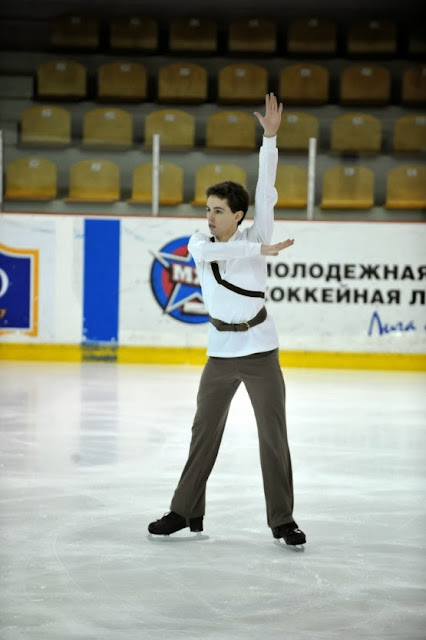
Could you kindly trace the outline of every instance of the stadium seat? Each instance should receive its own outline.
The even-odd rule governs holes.
[[[217,49],[217,26],[215,22],[211,20],[194,18],[174,18],[169,27],[169,50],[172,52],[184,52],[188,51],[193,52],[214,53]]]
[[[388,54],[395,54],[397,50],[397,37],[396,22],[389,20],[361,20],[353,23],[349,27],[347,38],[347,52],[351,55],[368,55],[370,56]]]
[[[176,205],[183,202],[183,168],[175,164],[168,162],[160,163],[159,180],[159,205]],[[148,162],[138,166],[133,170],[132,193],[131,199],[128,202],[132,204],[152,203],[152,163]]]
[[[38,67],[37,72],[37,94],[39,98],[74,99],[82,99],[86,97],[86,92],[87,72],[85,67],[81,64],[75,61],[65,60],[59,60],[41,63]]]
[[[369,114],[361,113],[353,113],[339,116],[333,120],[331,128],[331,142],[330,147],[332,151],[343,152],[380,152],[382,137],[382,129],[380,119]]]
[[[184,111],[175,109],[165,109],[152,112],[145,117],[145,145],[152,146],[153,135],[157,133],[160,135],[160,147],[163,148],[177,150],[185,150],[194,146],[195,138],[195,119],[193,115]]]
[[[109,63],[104,64],[98,69],[97,82],[97,96],[99,100],[107,101],[134,102],[139,102],[146,99],[147,83],[147,76],[145,67],[138,63],[114,61]]]
[[[10,162],[6,166],[6,185],[4,198],[8,200],[50,200],[56,198],[57,190],[57,169],[55,163],[38,157],[24,157]]]
[[[206,202],[206,191],[209,186],[225,181],[230,180],[236,182],[245,186],[247,179],[246,171],[242,168],[234,164],[208,164],[200,167],[196,172],[195,179],[195,193],[194,198],[190,203],[194,205],[205,206]]]
[[[387,177],[386,199],[385,208],[390,209],[426,209],[426,167],[423,165],[410,165],[395,168],[389,171]]]
[[[320,206],[323,209],[368,209],[372,207],[374,203],[374,176],[373,171],[365,167],[353,166],[335,166],[325,171],[323,178],[322,189],[322,200]]]
[[[329,71],[323,66],[315,64],[295,64],[289,65],[282,69],[279,76],[279,98],[285,105],[300,104],[307,104],[318,105],[327,103],[329,96]]]
[[[405,69],[403,73],[401,95],[402,103],[406,105],[412,105],[414,106],[426,104],[426,64],[422,65],[419,65]]]
[[[313,18],[305,18],[292,20],[289,25],[287,36],[287,51],[292,54],[313,55],[335,55],[337,45],[336,24],[330,20]]]
[[[63,147],[68,146],[71,142],[71,113],[66,109],[59,107],[42,105],[44,106],[34,106],[27,109],[22,113],[20,131],[20,144],[24,146],[48,146]]]
[[[426,151],[426,114],[408,114],[397,119],[394,124],[393,149],[396,152],[422,152]]]
[[[156,20],[146,17],[118,17],[110,19],[109,26],[109,45],[111,49],[118,50],[152,51],[156,51],[158,47],[158,25]]]
[[[284,112],[278,132],[277,137],[277,146],[279,150],[294,151],[305,151],[309,149],[309,139],[314,138],[318,139],[319,133],[319,123],[318,118],[309,114],[301,113]]]
[[[213,149],[254,150],[256,143],[256,139],[255,118],[247,113],[238,111],[222,111],[208,116],[206,130],[206,148]]]
[[[287,208],[298,209],[305,208],[307,204],[307,192],[308,176],[307,169],[296,165],[282,164],[278,164],[275,186],[278,194],[278,199],[276,205],[277,208]]]
[[[219,70],[218,81],[218,102],[224,104],[250,104],[263,103],[268,89],[268,77],[267,70],[260,65],[247,63],[227,65]]]
[[[101,202],[114,202],[119,200],[120,196],[120,176],[119,167],[115,164],[109,161],[103,160],[84,160],[73,164],[70,169],[69,195],[64,201]]]
[[[276,26],[274,21],[263,19],[240,19],[230,23],[228,35],[228,51],[232,52],[269,54],[275,52],[277,43],[276,38]]]
[[[70,16],[62,16],[54,19],[52,23],[51,43],[53,47],[75,48],[88,49],[96,49],[99,45],[99,22],[97,18],[80,15],[72,15]]]
[[[384,67],[376,65],[351,65],[344,69],[341,76],[340,93],[340,101],[342,105],[385,105],[390,101],[391,79],[390,71]]]
[[[83,120],[83,136],[82,143],[84,147],[123,149],[129,148],[132,144],[133,134],[133,119],[132,114],[121,109],[113,108],[95,108],[85,113]]]
[[[416,23],[418,24],[412,24],[408,37],[408,51],[409,55],[418,56],[426,54],[426,40],[425,36],[426,30],[426,24]]]
[[[207,79],[207,70],[203,67],[199,65],[191,63],[172,63],[161,68],[158,73],[158,93],[157,97],[160,102],[169,102],[200,103],[206,101],[208,88]]]

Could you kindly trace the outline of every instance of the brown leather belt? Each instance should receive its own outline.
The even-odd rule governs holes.
[[[239,323],[235,324],[229,324],[222,321],[209,316],[209,320],[215,327],[219,331],[228,331],[239,332],[246,331],[255,326],[261,324],[265,320],[267,316],[267,312],[266,307],[262,307],[258,314],[252,319],[246,322]]]

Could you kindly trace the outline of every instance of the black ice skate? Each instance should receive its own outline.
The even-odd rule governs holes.
[[[304,533],[300,530],[295,522],[290,522],[271,529],[275,539],[283,538],[287,545],[296,546],[298,547],[306,543],[306,537]]]
[[[172,511],[171,511],[160,519],[149,524],[148,529],[149,533],[156,535],[169,535],[188,527],[194,532],[203,532],[203,517],[193,518],[187,519]]]

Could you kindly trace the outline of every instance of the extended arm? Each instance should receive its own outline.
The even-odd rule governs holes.
[[[272,245],[248,242],[236,242],[212,243],[206,235],[201,233],[195,233],[190,239],[188,245],[188,249],[196,262],[211,262],[221,260],[245,258],[260,254],[265,256],[278,255],[280,251],[293,245],[294,241],[291,239]]]

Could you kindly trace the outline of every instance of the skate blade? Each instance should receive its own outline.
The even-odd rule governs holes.
[[[305,548],[303,543],[303,545],[288,545],[285,541],[280,538],[281,539],[274,539],[274,544],[284,549],[284,548],[288,550],[292,550],[299,553],[301,552],[305,552]]]
[[[202,532],[194,532],[194,535],[190,536],[188,535],[183,536],[179,536],[175,534],[166,535],[162,535],[148,534],[147,536],[148,540],[165,543],[191,542],[196,541],[204,540],[208,540],[210,536],[200,533]]]

